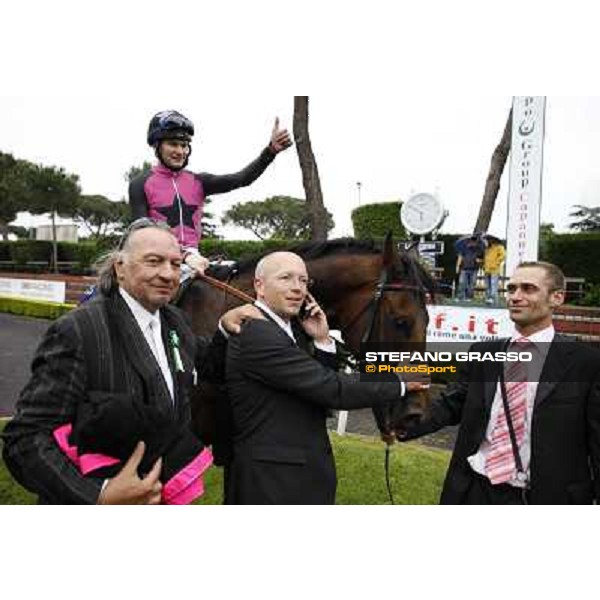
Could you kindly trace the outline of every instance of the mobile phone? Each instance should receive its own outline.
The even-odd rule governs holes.
[[[307,308],[308,301],[306,298],[299,309],[298,317],[300,320],[304,320],[310,316],[308,311]]]

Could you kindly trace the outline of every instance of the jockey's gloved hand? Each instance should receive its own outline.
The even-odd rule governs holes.
[[[195,271],[203,274],[209,266],[209,260],[205,257],[197,253],[187,252],[184,256],[184,263]]]

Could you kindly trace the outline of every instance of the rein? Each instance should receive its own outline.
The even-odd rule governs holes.
[[[361,339],[361,344],[369,343],[372,337],[375,325],[379,312],[382,298],[386,292],[416,292],[423,295],[423,287],[416,285],[399,281],[388,283],[388,273],[384,267],[373,295],[365,305],[351,320],[349,324],[341,328],[342,333],[347,333],[353,328],[364,314],[368,312],[369,323]],[[202,273],[197,273],[196,277],[214,287],[247,303],[254,303],[255,299],[246,293],[226,283]],[[390,503],[395,504],[390,481],[390,445],[386,444],[384,463],[385,480]]]
[[[380,276],[379,281],[374,291],[373,296],[365,305],[351,320],[349,324],[341,328],[342,333],[346,333],[354,327],[362,316],[366,313],[368,314],[368,325],[363,334],[361,341],[361,345],[370,342],[373,334],[375,324],[379,313],[381,301],[385,292],[405,292],[409,291],[423,294],[423,288],[420,286],[400,281],[388,283],[388,271],[384,268]],[[390,503],[395,504],[390,481],[390,454],[391,444],[386,444],[384,460],[384,469],[386,486]]]
[[[197,273],[195,277],[214,287],[223,291],[227,294],[229,294],[245,302],[254,304],[255,298],[244,292],[226,283],[202,273]]]
[[[364,333],[361,339],[361,344],[370,342],[373,332],[374,327],[379,311],[381,301],[385,292],[400,292],[411,291],[423,293],[423,287],[410,283],[406,283],[399,281],[387,283],[387,272],[384,270],[374,291],[374,295],[367,302],[350,321],[348,324],[340,328],[343,333],[347,333],[354,327],[365,312],[369,311],[369,324]]]

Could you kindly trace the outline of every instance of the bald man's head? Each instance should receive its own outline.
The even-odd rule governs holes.
[[[274,252],[262,258],[257,265],[255,272],[255,278],[254,285],[258,299],[265,303],[268,307],[285,320],[297,316],[306,297],[309,280],[305,264],[301,257],[291,252]]]

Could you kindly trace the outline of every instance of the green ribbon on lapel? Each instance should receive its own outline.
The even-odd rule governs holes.
[[[179,350],[179,338],[177,332],[173,330],[169,330],[169,340],[172,352],[174,359],[176,370],[179,372],[184,372],[184,369],[182,361]]]

